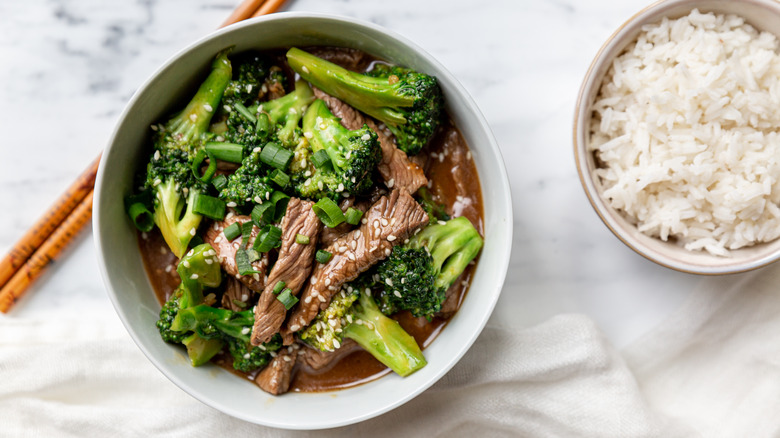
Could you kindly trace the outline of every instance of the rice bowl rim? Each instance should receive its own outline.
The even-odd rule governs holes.
[[[649,260],[667,268],[686,273],[705,275],[723,275],[750,271],[767,265],[780,258],[780,239],[730,251],[732,257],[719,257],[699,252],[692,252],[673,242],[664,242],[658,238],[645,235],[606,202],[592,172],[595,167],[594,153],[587,150],[592,104],[615,57],[619,56],[628,45],[635,42],[643,25],[658,23],[663,17],[674,19],[684,16],[697,8],[704,13],[735,14],[745,19],[746,23],[761,31],[768,31],[780,39],[780,2],[773,0],[661,0],[653,3],[634,14],[616,29],[598,50],[585,75],[577,97],[573,125],[573,142],[575,163],[580,181],[591,206],[605,225],[618,239],[635,252]],[[774,21],[773,29],[755,23],[755,21]],[[748,15],[758,16],[763,13],[759,20],[753,20]]]

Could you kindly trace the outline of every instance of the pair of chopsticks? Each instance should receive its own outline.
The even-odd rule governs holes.
[[[100,155],[90,165],[11,249],[0,262],[0,312],[7,313],[17,300],[23,296],[31,284],[74,238],[77,234],[91,219],[92,209],[93,193]],[[272,13],[278,10],[286,0],[244,0],[223,23],[220,27],[224,27],[246,19]]]

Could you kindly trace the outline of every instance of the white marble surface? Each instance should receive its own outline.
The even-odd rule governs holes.
[[[620,24],[649,2],[645,0],[541,1],[496,0],[489,2],[399,0],[394,2],[334,0],[290,0],[284,9],[349,15],[383,25],[407,37],[429,51],[455,74],[481,107],[496,135],[510,173],[515,216],[515,241],[506,284],[492,324],[525,327],[559,313],[576,312],[590,316],[617,346],[628,344],[676,309],[701,278],[668,270],[643,259],[619,242],[602,224],[589,205],[578,180],[572,156],[571,129],[575,99],[583,74],[601,44]],[[218,27],[238,0],[158,0],[107,2],[100,0],[33,0],[24,2],[0,1],[0,119],[5,137],[0,146],[0,250],[3,254],[103,147],[122,108],[140,83],[165,59],[195,39]],[[114,317],[98,271],[90,230],[86,230],[11,312],[0,318],[75,317],[102,312]]]

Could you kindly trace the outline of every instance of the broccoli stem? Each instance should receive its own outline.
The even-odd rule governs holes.
[[[383,315],[371,296],[362,290],[359,298],[353,305],[353,314],[354,322],[348,325],[344,330],[344,336],[354,340],[362,347],[378,360],[398,374],[405,377],[424,367],[427,363],[415,339],[403,330],[399,323]]]
[[[190,359],[192,366],[196,367],[204,364],[211,360],[216,354],[220,352],[223,347],[223,342],[219,339],[205,339],[201,337],[196,333],[194,333],[184,338],[182,342],[187,349],[189,359]]]
[[[232,68],[227,56],[231,49],[227,49],[220,52],[212,63],[210,74],[200,86],[195,95],[182,112],[178,114],[166,123],[165,129],[172,133],[180,141],[189,143],[206,133],[213,115],[215,114],[225,89],[230,81],[232,74]]]
[[[291,68],[300,74],[302,78],[314,84],[330,95],[346,101],[357,109],[389,124],[402,124],[407,121],[403,114],[391,108],[395,107],[412,107],[415,99],[410,95],[399,94],[397,89],[385,78],[373,77],[350,71],[342,67],[322,59],[296,48],[292,48],[287,53],[287,59]]]
[[[483,244],[482,238],[468,219],[464,217],[459,217],[442,224],[430,225],[411,239],[408,245],[411,248],[419,248],[424,246],[430,253],[433,259],[434,266],[438,273],[434,286],[446,289],[459,277],[470,261],[474,259],[479,252]]]

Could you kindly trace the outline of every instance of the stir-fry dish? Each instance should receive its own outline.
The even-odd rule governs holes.
[[[183,345],[193,366],[214,362],[246,377],[271,394],[343,388],[383,375],[387,369],[405,377],[427,365],[422,351],[461,305],[482,246],[482,209],[479,182],[469,149],[447,115],[437,78],[404,67],[388,64],[356,50],[317,47],[299,50],[232,53],[229,49],[217,54],[204,81],[181,111],[151,127],[151,150],[146,166],[138,174],[137,192],[124,199],[128,215],[139,230],[141,252],[152,283],[162,304],[157,328],[164,342]]]

